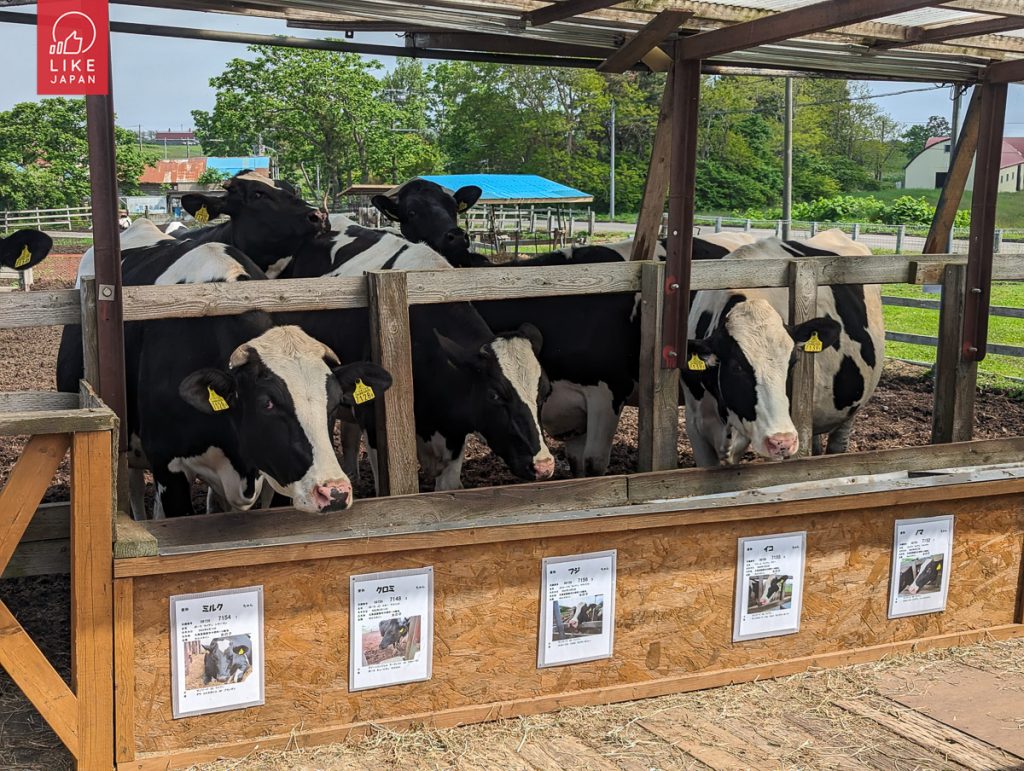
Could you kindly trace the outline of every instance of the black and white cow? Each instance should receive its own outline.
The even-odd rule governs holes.
[[[603,621],[603,604],[580,602],[576,606],[574,611],[570,618],[565,622],[565,626],[569,629],[575,631],[579,629],[581,624],[599,622]]]
[[[748,601],[748,607],[762,607],[776,603],[781,603],[786,582],[793,577],[786,575],[776,575],[769,578],[752,579],[750,583]]]
[[[426,243],[458,267],[469,266],[458,261],[464,254],[468,257],[470,244],[468,235],[457,223],[458,214],[464,212],[476,203],[482,193],[481,187],[465,186],[450,194],[434,182],[422,179],[414,179],[402,185],[393,195],[375,195],[372,199],[373,204],[387,219],[399,224],[402,236],[414,243]]]
[[[828,435],[827,452],[846,452],[855,414],[872,395],[881,374],[884,354],[884,330],[879,286],[820,286],[817,306],[820,316],[791,329],[787,325],[789,292],[787,288],[704,291],[696,293],[689,315],[690,339],[686,362],[696,357],[706,367],[702,370],[682,368],[686,407],[686,427],[698,466],[738,463],[748,448],[760,456],[776,460],[789,457],[798,451],[797,433],[789,414],[788,377],[796,349],[803,349],[814,337],[823,350],[815,355],[815,390],[812,422],[817,452],[823,435]],[[815,255],[855,256],[871,252],[839,231],[829,231],[805,242],[783,242],[772,237],[733,251],[724,259],[793,258]]]
[[[518,477],[529,480],[549,479],[554,470],[554,460],[544,442],[537,415],[551,387],[537,357],[543,341],[536,328],[528,324],[491,328],[470,303],[413,306],[410,310],[415,417],[420,465],[437,490],[460,489],[465,440],[469,434],[478,433]],[[425,244],[413,244],[389,232],[368,229],[334,214],[331,234],[306,241],[282,277],[359,276],[374,270],[452,270],[451,264]],[[368,348],[368,316],[364,308],[356,311],[328,311],[309,314],[283,314],[281,319],[297,324],[345,358],[363,358]],[[366,437],[371,450],[375,449],[374,431]],[[346,442],[346,459],[354,449],[350,440]]]
[[[214,683],[228,684],[242,682],[252,668],[252,647],[251,636],[247,634],[213,638],[209,644],[201,644],[205,652],[203,682],[205,686]]]
[[[933,583],[938,585],[941,580],[941,573],[943,566],[943,557],[930,557],[918,565],[911,565],[901,572],[899,584],[899,593],[915,595]]]
[[[38,264],[48,255],[53,243],[52,239],[46,234],[36,230],[24,229],[15,232],[5,238],[0,239],[0,266],[20,271],[27,270]]]
[[[268,313],[253,311],[238,316],[134,322],[125,326],[127,419],[137,467],[151,467],[157,487],[154,516],[176,516],[192,512],[190,485],[197,476],[209,485],[213,500],[234,509],[249,509],[258,499],[265,479],[275,491],[292,499],[296,508],[309,512],[332,511],[352,505],[351,483],[340,467],[328,432],[327,415],[343,405],[354,409],[353,392],[359,380],[381,394],[391,383],[388,372],[364,361],[342,366],[332,351],[294,326],[276,326]],[[236,248],[220,243],[192,243],[163,237],[161,244],[134,250],[124,264],[125,285],[158,285],[265,280],[263,272]],[[131,501],[136,518],[144,515],[137,473]],[[69,377],[67,365],[58,358],[58,382]]]

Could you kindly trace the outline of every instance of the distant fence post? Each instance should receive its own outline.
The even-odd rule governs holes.
[[[815,220],[810,223],[810,238],[816,237],[818,229],[818,224]]]
[[[860,223],[853,223],[852,228],[852,237],[851,235],[852,240],[858,240],[860,233]]]
[[[588,209],[588,234],[592,239],[595,229],[595,213],[593,209]]]
[[[719,234],[722,230],[722,216],[717,216],[714,220],[714,232]]]
[[[744,232],[750,232],[751,228],[751,219],[747,218],[744,223]]]
[[[536,216],[535,205],[531,204],[530,207],[530,232],[532,233],[536,231]]]
[[[779,238],[783,238],[783,224],[782,220],[776,220],[775,231],[775,236]]]
[[[548,210],[548,219],[547,228],[549,235],[553,232],[554,228],[554,220],[552,212],[550,208]]]
[[[901,224],[897,227],[895,251],[896,254],[902,254],[903,244],[905,233],[905,225]]]
[[[993,246],[993,253],[997,254],[1001,252],[1003,236],[1003,229],[997,229],[995,232]]]
[[[961,333],[964,310],[964,298],[967,266],[947,264],[944,269],[939,315],[938,343],[934,379],[932,419],[932,443],[944,443],[970,440],[973,432],[974,403],[977,375],[977,362],[964,362],[961,356]]]

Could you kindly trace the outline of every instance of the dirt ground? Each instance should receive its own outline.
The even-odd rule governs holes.
[[[874,768],[899,769],[1024,768],[1024,749],[1001,765],[982,764],[966,750],[940,752],[885,727],[905,708],[880,692],[879,675],[892,670],[928,680],[943,662],[1000,675],[1017,690],[1024,691],[1024,643],[994,643],[889,662],[629,704],[577,710],[450,731],[379,732],[354,745],[286,754],[268,754],[206,767],[212,769],[471,768],[564,768],[566,763],[583,768]],[[889,362],[874,398],[857,422],[850,445],[853,451],[925,445],[930,435],[931,383],[923,369]],[[69,677],[68,585],[65,576],[0,581],[0,595],[65,678]],[[5,674],[0,671],[0,769],[42,769],[60,771],[71,766],[70,759],[54,735]],[[60,329],[0,330],[0,390],[54,389],[54,369]],[[1024,434],[1024,402],[1003,392],[981,388],[977,401],[975,437],[991,438]],[[466,487],[513,483],[517,481],[486,447],[472,439],[463,472]],[[613,448],[610,474],[636,470],[636,410],[627,407]],[[75,257],[54,261],[50,272],[36,271],[37,289],[67,287],[73,282]],[[4,481],[25,440],[0,438],[0,482]],[[44,500],[67,500],[67,466],[62,467]],[[356,497],[373,495],[369,467],[364,457]],[[1024,696],[1021,692],[1013,723],[1005,731],[1024,736]],[[693,465],[680,414],[680,465]],[[558,461],[556,479],[570,476],[557,442],[551,444]],[[196,487],[196,506],[205,501],[203,490]]]

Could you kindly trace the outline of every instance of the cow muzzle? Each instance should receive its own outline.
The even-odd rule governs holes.
[[[446,232],[442,238],[441,248],[439,251],[443,254],[448,254],[466,252],[469,248],[469,238],[465,231],[457,227]]]
[[[550,457],[535,461],[533,465],[536,480],[544,480],[548,479],[553,475],[555,468],[555,464],[554,457]]]
[[[317,513],[325,513],[347,509],[352,505],[353,493],[351,483],[347,480],[331,480],[315,486],[311,492],[309,499]]]
[[[797,434],[793,433],[778,433],[766,437],[764,441],[764,447],[765,455],[776,460],[782,460],[792,456],[799,450],[799,440]]]

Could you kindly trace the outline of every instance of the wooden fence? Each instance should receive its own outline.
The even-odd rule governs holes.
[[[0,233],[23,228],[34,228],[40,230],[52,230],[59,228],[70,230],[86,228],[91,228],[92,214],[92,207],[63,207],[52,209],[37,209],[0,212]]]
[[[941,307],[941,301],[928,299],[882,296],[883,305],[889,306],[919,308],[939,311]],[[910,333],[896,332],[886,330],[886,339],[895,342],[937,347],[940,341],[938,337]],[[990,353],[1015,357],[1024,357],[1024,347],[993,343],[989,342],[986,347]],[[993,306],[988,310],[991,316],[1016,318],[1024,319],[1024,308],[1016,308]]]

